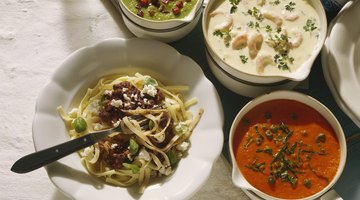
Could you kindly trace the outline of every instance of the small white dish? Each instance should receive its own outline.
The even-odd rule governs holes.
[[[160,21],[149,20],[138,16],[130,11],[123,2],[122,0],[111,0],[121,14],[125,24],[130,31],[135,35],[140,38],[153,39],[168,43],[181,39],[194,29],[200,19],[203,8],[203,4],[204,0],[199,0],[190,13],[184,18],[168,20]]]
[[[72,199],[82,200],[99,199],[158,199],[188,199],[204,184],[208,177],[215,161],[220,155],[223,144],[223,113],[220,101],[216,90],[212,84],[204,75],[200,67],[191,59],[178,53],[175,49],[161,42],[135,38],[137,39],[109,39],[94,45],[77,50],[66,59],[55,72],[49,83],[45,87],[38,97],[33,125],[33,139],[36,150],[40,150],[69,140],[64,124],[56,109],[61,104],[66,110],[80,97],[84,94],[87,88],[96,84],[100,77],[121,72],[138,72],[151,75],[166,83],[186,85],[190,86],[190,90],[185,94],[189,97],[198,97],[199,102],[190,109],[195,113],[201,107],[206,109],[198,125],[190,138],[191,146],[187,156],[181,160],[174,174],[151,183],[145,190],[142,195],[138,195],[136,186],[127,188],[111,186],[106,184],[101,180],[87,173],[86,169],[80,164],[80,156],[74,153],[46,167],[50,180],[63,192]]]
[[[340,12],[333,20],[330,25],[326,41],[322,51],[322,64],[324,76],[332,94],[340,108],[351,118],[356,125],[360,127],[360,46],[360,27],[357,20],[354,20],[360,18],[360,1],[349,1]]]
[[[338,139],[340,146],[340,161],[337,172],[334,177],[327,186],[317,193],[304,199],[305,200],[312,200],[316,199],[320,197],[325,200],[335,200],[337,195],[335,191],[331,190],[334,185],[340,177],[344,169],[346,161],[347,153],[347,146],[345,137],[344,133],[340,124],[332,112],[321,103],[315,99],[307,95],[297,92],[284,90],[280,90],[263,95],[259,96],[248,103],[239,111],[234,120],[231,127],[229,137],[229,148],[230,152],[231,160],[233,164],[232,169],[232,178],[234,185],[244,190],[245,193],[252,199],[258,200],[263,199],[280,200],[280,198],[276,198],[269,195],[257,189],[248,182],[244,177],[238,167],[235,156],[233,146],[234,137],[236,130],[236,128],[241,121],[245,114],[246,114],[255,107],[260,104],[273,100],[281,99],[292,100],[297,101],[306,105],[312,108],[321,114],[329,123],[333,129]]]

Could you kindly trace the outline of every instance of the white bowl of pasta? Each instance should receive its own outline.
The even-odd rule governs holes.
[[[75,199],[103,199],[116,197],[120,199],[188,199],[199,189],[209,176],[213,164],[221,153],[223,142],[223,114],[219,98],[214,87],[203,74],[201,68],[191,59],[178,53],[174,48],[160,42],[142,39],[109,39],[94,45],[83,48],[70,55],[60,66],[38,97],[33,125],[33,137],[36,150],[40,150],[89,133],[93,131],[110,128],[120,123],[129,130],[124,133],[115,133],[95,144],[45,167],[52,182],[69,197]],[[133,116],[139,116],[146,122],[140,126]]]

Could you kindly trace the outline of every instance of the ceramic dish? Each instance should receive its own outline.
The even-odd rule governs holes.
[[[360,18],[360,1],[349,1],[343,8],[339,14],[334,18],[329,27],[329,31],[327,37],[322,53],[322,65],[325,79],[337,103],[344,112],[353,120],[356,125],[360,127],[360,55],[360,28],[356,20]]]
[[[203,8],[203,0],[199,0],[192,10],[185,18],[160,21],[149,20],[140,17],[130,11],[121,0],[112,0],[113,3],[122,15],[124,22],[127,27],[132,33],[138,37],[158,40],[164,42],[172,42],[178,40],[187,35],[190,31],[194,29],[200,19]]]
[[[336,199],[332,197],[335,197],[337,193],[331,189],[337,181],[342,173],[345,166],[346,159],[347,155],[347,147],[345,137],[342,128],[340,124],[331,111],[318,101],[309,96],[298,92],[289,91],[280,91],[272,92],[268,94],[260,96],[251,101],[242,108],[237,115],[234,120],[231,127],[230,132],[229,141],[229,145],[231,160],[233,164],[232,175],[232,179],[234,183],[237,187],[242,188],[249,197],[253,199],[281,199],[279,198],[275,198],[253,187],[244,177],[238,167],[234,152],[235,152],[233,145],[234,141],[236,128],[246,114],[255,107],[265,102],[282,99],[288,100],[292,100],[300,102],[312,108],[322,115],[329,123],[333,129],[336,135],[340,145],[340,162],[336,173],[334,177],[327,186],[320,191],[315,194],[303,199],[311,200],[309,199],[316,199],[322,196],[326,195],[327,199]]]
[[[219,56],[215,49],[210,45],[210,41],[208,35],[209,20],[211,11],[216,7],[218,1],[210,0],[204,10],[203,15],[202,22],[203,34],[206,44],[207,60],[212,71],[222,84],[234,92],[244,96],[255,97],[261,94],[275,90],[284,89],[291,89],[308,77],[314,61],[322,47],[326,36],[327,28],[327,21],[324,9],[320,1],[309,1],[319,16],[321,29],[316,43],[308,58],[294,71],[290,73],[276,73],[269,75],[257,75],[253,73],[242,71],[232,66],[226,62]]]
[[[108,185],[95,177],[88,174],[80,162],[80,156],[75,153],[56,162],[46,167],[49,177],[54,184],[69,197],[77,200],[100,199],[147,199],[186,199],[192,196],[206,181],[212,168],[213,164],[220,154],[223,146],[223,115],[221,105],[215,88],[204,75],[200,67],[191,59],[178,53],[175,49],[165,44],[156,41],[141,39],[109,39],[94,45],[80,49],[69,56],[55,72],[50,82],[42,91],[37,100],[35,117],[33,123],[33,139],[36,150],[40,150],[69,140],[64,124],[56,110],[56,106],[63,105],[65,109],[70,108],[72,103],[81,97],[89,86],[96,84],[100,77],[117,73],[135,71],[161,78],[170,83],[190,86],[189,97],[198,97],[199,102],[190,109],[194,112],[203,107],[205,111],[198,125],[190,138],[191,146],[187,156],[181,160],[174,174],[159,181],[153,182],[146,188],[143,195],[139,196],[136,187],[125,188]]]

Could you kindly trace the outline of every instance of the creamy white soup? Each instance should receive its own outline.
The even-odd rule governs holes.
[[[311,55],[318,40],[320,32],[320,21],[317,12],[307,0],[221,0],[216,2],[209,13],[207,25],[207,30],[208,42],[212,49],[225,63],[238,70],[248,73],[258,75],[275,75],[292,72],[302,65]]]

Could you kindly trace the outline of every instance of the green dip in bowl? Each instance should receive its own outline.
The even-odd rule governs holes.
[[[122,0],[123,2],[130,11],[138,16],[149,20],[160,21],[185,18],[194,8],[198,1],[199,0]]]

